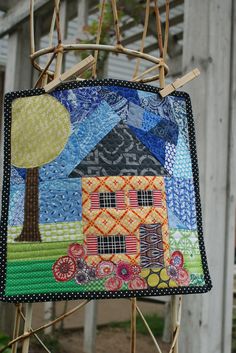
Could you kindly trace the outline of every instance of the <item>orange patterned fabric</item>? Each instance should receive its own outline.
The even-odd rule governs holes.
[[[102,259],[109,260],[115,262],[128,259],[133,263],[140,263],[140,224],[156,224],[158,223],[162,225],[162,230],[165,265],[169,264],[169,240],[167,214],[165,190],[164,181],[164,177],[148,176],[109,176],[107,177],[86,177],[82,178],[82,206],[83,212],[82,216],[83,224],[83,233],[86,241],[86,237],[90,235],[104,236],[120,234],[125,235],[131,234],[137,236],[137,255],[132,255],[120,254],[88,256],[87,263],[96,264]],[[90,194],[103,192],[115,192],[122,190],[124,193],[124,197],[126,209],[107,208],[97,209],[91,209],[91,203]],[[159,190],[162,194],[162,207],[158,207],[148,206],[136,208],[131,208],[129,190]]]

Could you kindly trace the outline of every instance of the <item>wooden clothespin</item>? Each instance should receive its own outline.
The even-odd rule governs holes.
[[[176,90],[197,77],[201,74],[200,73],[199,69],[195,68],[195,69],[188,73],[182,77],[177,79],[172,83],[167,85],[166,87],[159,91],[159,92],[162,97],[165,97]]]
[[[56,78],[46,85],[44,87],[45,92],[48,93],[60,85],[60,84],[74,76],[79,75],[81,75],[84,71],[88,69],[94,65],[95,61],[94,57],[91,55],[90,55],[85,59],[83,60],[79,63],[73,66],[73,67],[66,71],[58,77]]]

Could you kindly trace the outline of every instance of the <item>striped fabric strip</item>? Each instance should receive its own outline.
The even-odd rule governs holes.
[[[100,209],[99,193],[91,193],[90,196],[91,205],[90,209],[95,210]]]
[[[137,192],[136,190],[130,190],[129,192],[130,206],[134,208],[135,208],[139,207],[138,203]]]
[[[153,205],[156,207],[162,207],[162,192],[159,190],[154,190],[153,193]]]
[[[116,208],[119,209],[124,209],[126,208],[125,199],[124,191],[117,191],[116,194]]]
[[[95,235],[88,235],[86,241],[87,239],[87,255],[97,255],[98,253],[98,243],[97,236]]]
[[[133,235],[129,235],[127,236],[126,237],[126,253],[130,255],[138,253],[137,252],[137,240],[135,236]]]

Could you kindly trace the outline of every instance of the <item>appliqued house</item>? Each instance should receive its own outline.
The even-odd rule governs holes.
[[[169,262],[168,229],[166,197],[164,180],[164,176],[170,177],[168,169],[163,166],[155,154],[159,155],[161,160],[161,149],[151,154],[150,149],[153,142],[140,135],[138,140],[139,129],[128,125],[129,121],[126,123],[118,123],[90,152],[77,166],[70,175],[71,178],[82,177],[82,219],[84,239],[84,244],[86,248],[86,262],[90,265],[96,266],[103,259],[117,264],[120,260],[139,264],[143,268],[155,268],[163,267]],[[159,132],[156,126],[157,134],[156,141],[158,141],[158,133],[169,135],[164,125],[160,123]],[[145,140],[145,145],[140,140]]]

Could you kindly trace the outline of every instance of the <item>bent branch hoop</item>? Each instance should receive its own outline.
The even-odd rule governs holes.
[[[166,75],[169,73],[169,69],[167,65],[162,58],[157,58],[151,55],[147,54],[134,50],[122,47],[106,45],[98,44],[60,44],[60,50],[64,53],[71,51],[82,51],[86,50],[105,51],[121,54],[127,55],[133,57],[139,58],[150,62],[154,64],[153,70],[157,69],[160,71],[163,67]],[[51,53],[55,55],[55,51],[57,53],[56,56],[57,56],[59,51],[57,47],[49,47],[37,51],[33,53],[30,57],[33,65],[37,70],[41,72],[45,70],[45,73],[53,77],[55,73],[40,66],[36,60],[41,56],[46,55]],[[159,72],[158,74],[145,78],[140,78],[134,80],[137,82],[151,82],[159,79]]]
[[[31,53],[30,57],[33,67],[40,72],[41,77],[46,74],[53,78],[56,72],[50,71],[49,67],[54,59],[57,58],[57,61],[62,61],[63,54],[72,51],[78,52],[87,51],[94,51],[96,60],[97,61],[99,51],[104,51],[114,53],[118,55],[122,54],[129,57],[133,57],[137,59],[136,68],[133,76],[130,80],[132,81],[145,83],[160,80],[160,86],[163,87],[165,78],[169,71],[168,66],[165,61],[167,53],[167,49],[169,21],[169,1],[166,0],[166,18],[164,42],[163,44],[162,29],[160,15],[158,9],[158,1],[154,2],[155,7],[154,11],[156,20],[157,36],[157,49],[159,49],[160,54],[159,58],[144,52],[144,40],[145,42],[148,26],[149,15],[151,8],[150,6],[151,0],[146,0],[146,16],[144,25],[145,29],[144,34],[142,38],[141,47],[137,50],[130,49],[122,45],[119,20],[116,2],[115,0],[111,0],[111,5],[114,22],[115,37],[116,41],[115,45],[100,44],[100,39],[105,9],[104,8],[105,1],[102,2],[102,7],[98,27],[98,34],[95,43],[81,44],[74,43],[68,44],[64,44],[62,40],[60,25],[59,6],[61,0],[55,0],[55,4],[51,24],[49,36],[49,47],[35,51],[34,14],[34,0],[30,0],[30,31]],[[148,61],[154,65],[148,69],[147,69],[142,74],[139,70],[141,60]],[[57,45],[52,47],[52,34],[54,27],[56,27],[57,37]],[[48,57],[47,63],[44,68],[39,64],[38,59],[45,55]],[[91,77],[96,77],[96,65],[95,63]],[[145,76],[155,70],[159,72],[151,76]]]

